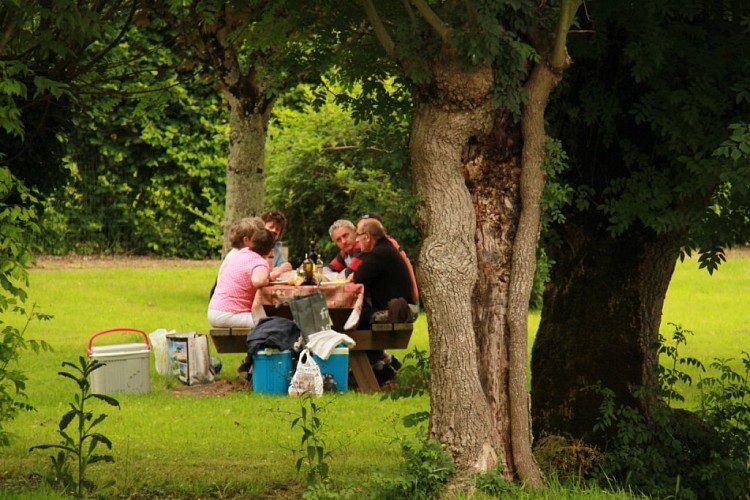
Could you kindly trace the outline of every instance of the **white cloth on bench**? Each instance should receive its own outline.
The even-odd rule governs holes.
[[[327,360],[338,345],[343,343],[348,347],[353,347],[357,344],[352,338],[345,334],[337,332],[333,330],[324,330],[309,335],[306,347],[312,352],[323,360]]]

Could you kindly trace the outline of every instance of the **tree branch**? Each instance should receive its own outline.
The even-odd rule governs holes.
[[[11,20],[8,25],[3,27],[3,35],[1,40],[0,38],[0,55],[3,55],[11,38],[15,35],[16,30],[16,26],[15,20]]]
[[[567,36],[574,17],[583,0],[563,0],[553,48],[549,59],[550,65],[555,71],[561,71],[568,65],[567,56]]]
[[[563,72],[569,63],[566,45],[566,38],[574,15],[583,0],[562,0],[554,43],[548,59],[542,51],[543,60],[533,68],[525,85],[528,95],[528,101],[524,108],[521,123],[523,141],[520,186],[521,210],[515,238],[512,249],[507,319],[510,331],[509,350],[509,387],[511,415],[511,443],[516,469],[520,478],[532,486],[540,486],[544,483],[531,449],[531,416],[527,409],[529,404],[527,372],[528,307],[536,265],[535,254],[539,239],[541,215],[541,201],[546,179],[542,168],[546,155],[545,113],[550,94],[562,78]]]
[[[402,3],[407,14],[409,20],[412,27],[416,26],[416,18],[409,2],[409,0],[402,0]]]
[[[448,25],[442,21],[438,15],[429,7],[425,0],[412,0],[412,2],[422,16],[427,22],[437,33],[443,42],[447,44],[450,38],[451,31]]]
[[[90,70],[100,60],[115,48],[125,36],[131,24],[138,6],[138,2],[134,0],[132,3],[128,16],[116,37],[112,39],[110,43],[99,51],[85,66],[79,68],[79,74]]]
[[[362,4],[368,19],[378,40],[383,47],[388,57],[393,60],[396,60],[395,51],[395,44],[386,29],[372,1],[373,0],[362,0]]]

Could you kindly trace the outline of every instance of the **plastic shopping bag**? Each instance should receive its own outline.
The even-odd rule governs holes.
[[[332,324],[324,294],[320,292],[315,292],[313,294],[292,299],[289,304],[294,321],[300,329],[302,335],[306,343],[309,335],[321,331],[330,329]]]
[[[312,354],[305,348],[300,354],[295,372],[292,378],[288,391],[290,396],[297,397],[302,395],[308,393],[318,396],[322,396],[324,389],[324,383],[322,374],[320,368],[314,360]]]
[[[149,334],[149,339],[151,343],[155,359],[155,366],[156,370],[159,375],[170,375],[170,360],[167,345],[167,335],[176,333],[175,330],[168,331],[163,328],[154,331]]]

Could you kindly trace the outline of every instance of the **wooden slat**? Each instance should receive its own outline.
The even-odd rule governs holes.
[[[370,326],[372,331],[392,331],[396,330],[401,331],[413,331],[413,323],[374,323]]]
[[[356,346],[350,349],[356,351],[360,350],[389,349],[407,349],[412,332],[411,330],[376,331],[366,330],[357,330],[346,333],[356,342]]]

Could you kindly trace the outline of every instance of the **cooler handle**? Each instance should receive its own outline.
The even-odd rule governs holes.
[[[97,337],[108,333],[119,332],[133,332],[141,334],[144,338],[149,350],[151,350],[151,344],[147,334],[143,330],[131,328],[114,328],[95,333],[90,337],[87,350],[87,356],[90,357],[92,353],[92,346],[93,340]]]

